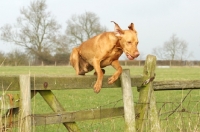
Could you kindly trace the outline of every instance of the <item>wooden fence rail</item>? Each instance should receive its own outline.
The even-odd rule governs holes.
[[[59,90],[76,89],[92,89],[93,85],[96,80],[96,76],[85,75],[87,76],[30,76],[31,90]],[[200,80],[168,80],[166,81],[153,81],[153,88],[155,91],[170,90],[179,90],[196,89],[200,89]],[[7,91],[18,91],[20,90],[19,81],[19,76],[15,76],[3,75],[4,76],[0,76],[0,86],[2,86],[2,88],[0,88],[0,91],[6,90]],[[137,76],[131,76],[131,86],[136,88],[136,87],[140,88],[140,87],[144,81],[143,76],[139,75]],[[114,84],[108,85],[107,83],[107,79],[111,76],[105,75],[103,81],[103,88],[121,88],[121,83],[119,78]],[[76,82],[78,81],[79,83]]]
[[[91,89],[96,81],[96,76],[88,75],[84,75],[86,76],[30,76],[31,90],[58,90],[77,89]],[[15,76],[3,75],[5,76],[0,76],[0,85],[4,87],[0,89],[1,90],[14,91],[18,91],[20,90],[19,81],[19,76]],[[110,76],[106,75],[105,74],[102,84],[102,88],[121,88],[121,82],[119,78],[117,81],[110,85],[107,82],[107,81]],[[136,87],[141,85],[143,81],[143,77],[141,76],[134,76],[132,77],[131,78],[131,85],[132,87]]]

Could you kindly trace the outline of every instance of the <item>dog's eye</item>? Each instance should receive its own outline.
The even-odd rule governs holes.
[[[132,42],[130,41],[126,42],[129,44],[132,44]]]

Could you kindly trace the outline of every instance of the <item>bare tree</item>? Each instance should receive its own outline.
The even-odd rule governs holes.
[[[66,35],[58,35],[54,42],[57,44],[56,47],[55,52],[58,53],[69,53],[70,49],[69,51],[69,42],[70,44],[69,39]]]
[[[16,24],[12,26],[9,24],[4,25],[6,26],[1,27],[1,39],[4,41],[13,43],[20,46],[24,47],[27,52],[36,56],[38,60],[43,61],[47,55],[45,54],[50,54],[55,50],[54,48],[56,47],[54,42],[57,37],[56,37],[59,32],[60,27],[61,27],[51,15],[51,13],[46,11],[47,7],[45,0],[36,0],[32,2],[31,1],[30,6],[26,7],[28,8],[23,7],[20,11],[21,15],[17,20],[17,24]]]
[[[67,36],[65,35],[59,35],[57,40],[56,41],[57,45],[54,57],[55,64],[56,63],[60,65],[63,64],[61,65],[65,64],[65,65],[69,63],[70,52],[69,45],[69,40]]]
[[[160,46],[153,48],[152,53],[156,55],[159,59],[166,59],[164,53],[163,52],[163,48]]]
[[[188,53],[188,43],[186,41],[182,40],[180,41],[179,52],[179,59],[182,60],[193,57],[193,53],[191,52]]]
[[[174,33],[170,38],[169,40],[164,43],[163,47],[158,47],[153,49],[153,53],[159,58],[161,59],[174,60],[183,60],[188,58],[192,56],[192,54],[190,51],[189,55],[187,50],[188,48],[188,43],[186,41],[182,40],[180,40]]]
[[[72,15],[70,20],[69,18],[68,22],[67,20],[67,25],[66,34],[69,38],[69,43],[70,43],[72,47],[76,46],[80,44],[86,40],[90,38],[107,30],[106,27],[100,25],[99,18],[95,13],[91,12],[85,12],[84,14],[78,15]]]
[[[166,58],[170,58],[170,60],[173,60],[178,58],[179,54],[179,48],[181,44],[179,38],[175,36],[177,35],[173,34],[170,38],[169,41],[167,41],[164,43],[163,50],[165,54],[164,54]]]

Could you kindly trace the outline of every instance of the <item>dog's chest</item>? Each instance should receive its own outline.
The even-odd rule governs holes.
[[[119,58],[123,52],[121,48],[115,47],[114,49],[108,52],[108,56],[113,59],[113,58],[117,58],[118,57]]]
[[[111,64],[114,60],[118,60],[121,55],[123,52],[120,48],[115,48],[109,51],[108,52],[104,59],[103,59],[101,63],[101,67],[105,67],[106,66],[111,65]]]

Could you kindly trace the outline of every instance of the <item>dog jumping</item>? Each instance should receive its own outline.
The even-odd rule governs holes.
[[[77,75],[86,75],[84,74],[91,71],[94,69],[97,76],[97,80],[95,84],[94,85],[94,92],[99,93],[101,89],[102,85],[103,75],[105,73],[104,69],[100,69],[110,65],[117,71],[108,79],[108,84],[112,84],[114,82],[118,79],[122,72],[122,68],[118,60],[122,53],[126,53],[125,54],[129,60],[133,60],[139,56],[139,52],[137,48],[138,42],[137,32],[134,27],[134,24],[132,23],[127,27],[130,28],[126,30],[122,30],[118,24],[113,21],[111,21],[115,24],[114,29],[114,31],[110,32],[105,32],[91,38],[84,42],[79,46],[73,49],[71,54],[70,57],[70,64],[73,66],[75,70]]]

